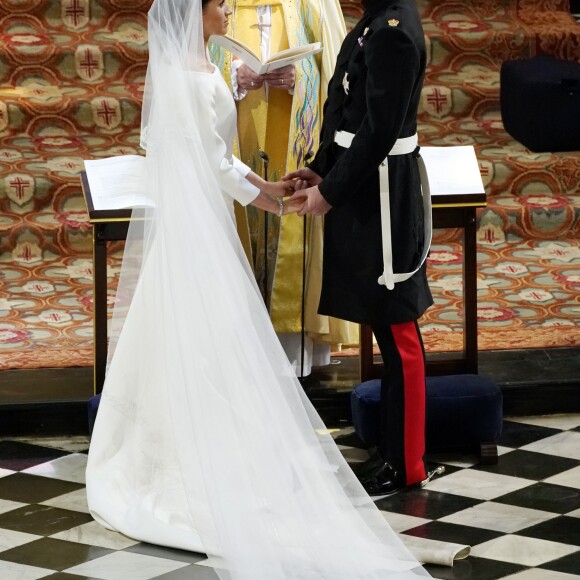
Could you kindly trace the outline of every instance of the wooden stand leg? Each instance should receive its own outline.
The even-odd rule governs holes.
[[[480,460],[481,464],[487,465],[496,464],[498,463],[498,455],[497,446],[496,442],[490,441],[480,443]]]
[[[94,226],[93,236],[93,265],[94,269],[93,276],[94,293],[93,297],[94,319],[94,390],[96,394],[101,392],[104,384],[106,367],[107,353],[107,250],[106,241],[100,234],[99,226]]]

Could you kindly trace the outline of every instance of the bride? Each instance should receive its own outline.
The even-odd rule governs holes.
[[[134,210],[124,257],[110,348],[111,355],[103,395],[92,438],[87,469],[87,495],[92,516],[103,525],[141,541],[215,555],[221,559],[216,571],[222,580],[359,580],[406,579],[429,576],[396,536],[354,476],[300,386],[273,329],[237,235],[231,211],[232,197],[281,214],[295,211],[299,205],[280,201],[287,183],[266,183],[231,156],[237,113],[227,85],[206,57],[208,36],[225,33],[230,10],[224,0],[155,0],[149,14],[149,64],[145,89],[142,135],[147,148],[146,171],[142,185],[153,206]],[[130,304],[124,313],[121,302]]]

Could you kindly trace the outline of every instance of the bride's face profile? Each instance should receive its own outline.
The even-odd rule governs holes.
[[[229,21],[229,17],[233,12],[225,0],[210,0],[203,3],[203,32],[205,41],[212,35],[224,35],[227,31]]]

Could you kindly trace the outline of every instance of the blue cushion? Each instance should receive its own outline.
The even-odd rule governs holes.
[[[477,375],[453,375],[427,378],[426,421],[426,446],[428,451],[456,448],[472,447],[486,441],[496,441],[501,433],[503,411],[501,390],[497,384],[488,378]],[[368,446],[376,445],[380,438],[380,397],[381,383],[379,378],[359,384],[351,393],[351,405],[353,425],[358,436]]]
[[[93,429],[101,397],[101,394],[97,394],[89,399],[87,403],[88,407],[88,417],[89,433],[92,434]]]

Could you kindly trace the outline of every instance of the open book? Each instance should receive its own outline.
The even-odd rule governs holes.
[[[420,154],[424,161],[427,170],[433,205],[438,203],[438,197],[445,196],[446,203],[463,203],[466,197],[478,195],[485,201],[485,191],[475,151],[472,145],[466,146],[421,146]]]
[[[320,42],[303,45],[278,52],[272,55],[264,62],[246,45],[238,40],[226,35],[222,36],[217,35],[211,37],[212,42],[221,46],[240,58],[246,64],[256,73],[261,75],[294,63],[301,59],[322,51],[322,47]]]
[[[153,207],[153,202],[143,194],[143,190],[145,175],[145,157],[137,155],[124,155],[93,160],[85,160],[84,164],[94,210],[111,210],[131,208],[140,206]]]

